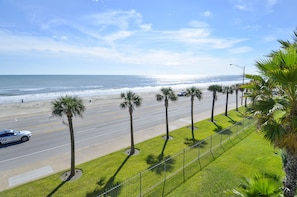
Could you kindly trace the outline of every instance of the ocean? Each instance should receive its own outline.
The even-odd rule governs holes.
[[[206,88],[210,85],[216,84],[221,85],[231,85],[239,83],[242,83],[242,75],[220,75],[212,76],[180,75],[167,75],[149,76],[127,75],[0,75],[0,104],[11,103],[18,103],[22,101],[26,102],[28,101],[49,100],[57,98],[60,96],[71,95],[75,95],[81,97],[111,95],[115,95],[130,90],[136,93],[158,91],[163,87],[170,87],[174,90],[186,89],[187,87],[196,86],[199,88]]]

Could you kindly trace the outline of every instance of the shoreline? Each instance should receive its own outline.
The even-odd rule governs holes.
[[[6,103],[0,104],[0,118],[2,118],[16,116],[26,115],[34,113],[43,113],[47,112],[51,115],[51,102],[55,100],[56,99],[47,99],[47,100],[25,101],[17,103]],[[111,94],[109,95],[87,96],[83,97],[78,95],[79,98],[83,99],[86,108],[93,107],[100,107],[100,106],[113,103],[120,104],[121,98],[120,99],[120,94]],[[139,92],[141,93],[134,92],[143,98],[143,100],[155,99],[155,95],[159,93],[160,91],[151,91],[147,92]],[[204,93],[202,94],[211,93],[205,88],[200,88],[200,90]],[[180,89],[178,90],[174,90],[175,93],[179,93],[178,92],[183,90],[184,89]]]
[[[44,100],[32,101],[16,103],[0,104],[0,118],[15,116],[25,115],[34,113],[38,113],[47,112],[51,113],[51,102],[55,100],[54,99],[50,99],[48,100]],[[83,100],[86,107],[89,107],[95,103],[97,105],[109,103],[114,101],[117,100],[117,97],[120,98],[119,96],[114,96],[111,95],[107,96],[87,97],[84,98],[80,97]]]

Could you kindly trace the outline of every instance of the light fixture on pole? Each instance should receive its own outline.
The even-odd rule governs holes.
[[[241,66],[234,64],[230,64],[230,66],[235,66],[243,70],[242,81],[242,85],[244,85],[244,80],[245,76],[244,78],[245,74],[245,66]],[[241,106],[243,103],[243,97],[244,93],[242,90]]]

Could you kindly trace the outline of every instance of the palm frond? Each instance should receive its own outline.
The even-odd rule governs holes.
[[[85,107],[82,100],[76,96],[66,96],[68,95],[60,97],[59,98],[52,102],[52,114],[55,116],[61,116],[65,115],[70,116],[78,116],[82,117],[82,113],[85,111]]]
[[[121,93],[121,98],[124,100],[121,104],[120,102],[120,107],[124,109],[125,108],[130,108],[130,110],[134,110],[134,106],[138,107],[141,106],[142,100],[142,98],[138,95],[131,91],[127,91],[126,93]]]
[[[285,136],[286,132],[284,128],[283,128],[281,124],[271,121],[267,122],[265,123],[267,124],[262,125],[262,130],[265,134],[264,133],[264,138],[271,142],[271,143],[276,144]]]
[[[191,87],[186,89],[186,96],[191,96],[195,97],[199,100],[203,99],[202,98],[202,91],[198,88],[194,86]]]
[[[162,89],[161,87],[161,93],[163,94],[157,94],[156,96],[156,100],[158,101],[162,101],[163,99],[167,100],[176,101],[178,98],[174,92],[170,87],[168,88],[163,87]]]

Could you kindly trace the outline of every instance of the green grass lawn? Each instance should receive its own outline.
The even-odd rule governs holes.
[[[165,141],[159,136],[136,145],[136,148],[140,150],[140,153],[129,157],[121,150],[80,165],[75,167],[83,170],[83,175],[77,180],[70,182],[62,182],[60,178],[63,172],[57,173],[47,177],[4,191],[0,193],[0,197],[31,196],[95,196],[102,191],[108,189],[117,184],[122,182],[131,177],[136,175],[149,168],[151,164],[147,162],[150,155],[157,156],[164,150],[164,156],[176,154],[189,146],[189,140],[191,137],[191,132],[187,125],[170,133],[173,139],[164,144]],[[211,196],[217,192],[221,192],[226,188],[232,188],[239,184],[237,179],[241,176],[251,176],[260,169],[264,169],[279,173],[281,172],[281,165],[278,156],[274,154],[274,150],[258,136],[258,137],[249,138],[240,143],[220,157],[213,162],[216,166],[212,168],[210,166],[204,169],[196,176],[192,178],[170,195],[175,196]],[[201,140],[206,138],[221,130],[229,127],[235,123],[243,119],[244,108],[240,108],[240,112],[230,111],[227,117],[222,114],[215,116],[216,125],[208,120],[209,119],[195,123],[195,127],[198,128],[195,132],[196,139]],[[154,178],[152,180],[146,184],[154,184]],[[194,195],[203,192],[204,189],[205,195]],[[211,192],[210,185],[214,188]],[[216,177],[220,174],[220,178]],[[218,179],[222,179],[220,183]],[[184,193],[189,195],[182,195]]]
[[[241,178],[246,177],[253,178],[257,174],[273,174],[284,178],[284,174],[282,170],[282,164],[280,154],[277,149],[274,149],[268,142],[264,140],[262,134],[254,132],[253,133],[235,146],[231,148],[220,157],[218,158],[205,168],[168,195],[170,197],[178,197],[182,196],[193,197],[216,197],[231,196],[223,192],[229,189],[237,189],[240,184]]]

